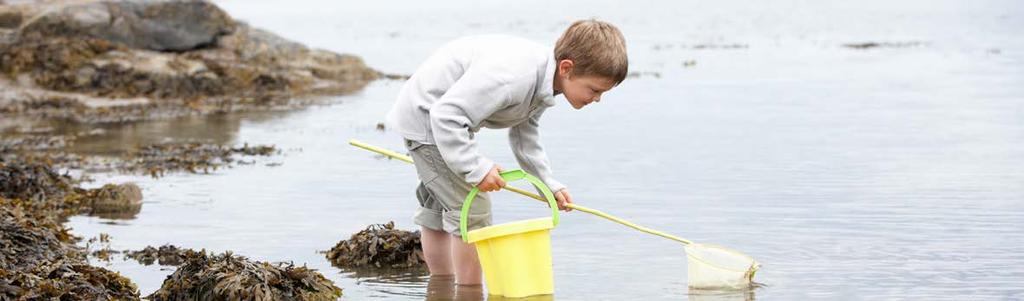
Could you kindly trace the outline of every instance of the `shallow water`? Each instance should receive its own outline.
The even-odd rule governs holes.
[[[1017,1],[873,1],[852,3],[845,1],[665,1],[659,2],[575,1],[553,4],[540,1],[518,1],[509,3],[384,1],[354,5],[325,1],[218,1],[236,18],[313,46],[361,55],[369,65],[391,73],[411,73],[433,48],[450,39],[467,34],[501,32],[552,42],[572,19],[596,16],[618,24],[628,39],[632,70],[644,73],[606,94],[602,102],[576,112],[562,103],[542,119],[543,138],[559,178],[569,185],[578,203],[699,242],[717,243],[746,252],[764,264],[756,279],[769,286],[752,292],[726,295],[688,295],[683,246],[580,213],[566,213],[552,237],[557,300],[944,299],[1024,299],[1024,101],[1024,3]],[[174,174],[158,180],[126,175],[97,175],[97,185],[110,181],[138,181],[145,195],[144,207],[135,219],[114,221],[93,217],[73,217],[68,225],[80,236],[111,235],[114,250],[165,244],[218,251],[229,250],[261,260],[297,262],[317,269],[345,289],[345,299],[422,300],[427,295],[428,278],[420,274],[378,275],[340,271],[318,253],[370,224],[394,220],[401,228],[412,229],[415,177],[412,166],[380,158],[345,144],[351,137],[400,151],[397,135],[375,130],[402,83],[383,80],[354,95],[339,97],[338,104],[285,113],[237,115],[112,127],[83,148],[106,150],[173,137],[225,143],[276,144],[284,154],[208,175]],[[144,295],[156,290],[172,269],[114,261],[109,266],[136,281]],[[496,222],[543,216],[544,207],[509,194],[495,197]],[[483,152],[507,168],[516,165],[501,131],[478,134]],[[900,46],[853,50],[842,44],[885,41]]]

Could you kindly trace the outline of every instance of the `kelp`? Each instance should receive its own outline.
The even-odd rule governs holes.
[[[144,265],[151,265],[155,263],[165,266],[180,266],[186,259],[186,252],[196,252],[192,250],[183,248],[168,244],[158,247],[148,246],[141,250],[132,251],[126,250],[124,252],[124,259],[132,259]]]
[[[139,300],[138,288],[131,281],[118,273],[72,260],[61,259],[56,261],[46,262],[28,271],[13,272],[8,270],[0,270],[0,299],[9,300]]]
[[[74,245],[77,239],[57,221],[58,214],[45,207],[36,206],[38,203],[0,198],[0,300],[24,300],[47,299],[74,300],[138,300],[137,288],[131,281],[114,272],[86,264],[84,251]]]
[[[424,263],[419,231],[412,232],[396,229],[393,221],[386,224],[374,224],[353,235],[347,240],[343,240],[338,243],[330,250],[325,252],[327,259],[335,266],[341,268],[359,268],[372,267],[401,268],[422,267]]]
[[[141,147],[127,154],[121,169],[128,171],[140,171],[155,178],[162,177],[167,171],[187,171],[191,173],[209,173],[236,161],[235,155],[256,156],[267,156],[279,152],[273,145],[261,145],[251,146],[247,144],[234,148],[220,145],[191,142],[189,143],[170,143],[154,144]]]
[[[48,165],[44,163],[30,163],[18,161],[8,161],[0,158],[0,197],[36,201],[54,198],[61,198],[73,190],[73,181],[69,176],[58,174]]]
[[[198,252],[187,249],[184,253],[185,262],[163,282],[161,288],[145,298],[153,301],[174,300],[334,300],[342,295],[342,290],[316,271],[305,267],[297,267],[290,263],[272,263],[254,261],[228,252],[210,256],[203,251]]]

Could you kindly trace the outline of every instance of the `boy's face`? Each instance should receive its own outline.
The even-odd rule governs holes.
[[[576,75],[572,75],[571,68],[572,63],[568,60],[564,60],[559,65],[560,74],[556,78],[556,89],[562,92],[572,107],[578,110],[594,102],[599,102],[603,93],[615,87],[616,83],[612,79],[600,76],[592,76],[586,75],[582,76]],[[569,68],[562,68],[567,62]]]

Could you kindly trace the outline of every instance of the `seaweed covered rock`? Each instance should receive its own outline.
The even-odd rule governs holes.
[[[61,198],[73,190],[73,185],[70,177],[58,174],[49,165],[42,163],[32,163],[21,161],[8,161],[0,159],[0,197],[35,201],[51,198]]]
[[[62,226],[55,221],[52,214],[34,211],[35,206],[26,206],[26,203],[0,198],[0,300],[26,299],[24,300],[48,299],[71,300],[139,300],[137,287],[127,279],[114,272],[86,264],[84,252],[73,245],[75,238]]]
[[[412,232],[396,229],[393,221],[386,224],[375,224],[353,235],[347,240],[343,240],[338,243],[330,250],[326,252],[327,259],[335,266],[341,268],[353,268],[376,267],[399,268],[422,267],[424,263],[419,231]]]
[[[230,33],[234,27],[234,21],[223,11],[210,2],[191,0],[168,0],[163,1],[118,1],[72,2],[57,6],[42,13],[23,26],[21,30],[23,35],[54,36],[85,36],[117,42],[135,48],[159,51],[183,51],[214,44],[219,36]]]
[[[69,250],[66,243],[73,243],[73,237],[51,217],[40,214],[27,210],[15,200],[0,199],[0,227],[0,269],[8,271],[25,271],[44,263],[57,260],[76,250]]]
[[[118,102],[106,101],[102,98],[119,98],[138,97],[165,98],[211,96],[223,94],[223,89],[228,83],[212,74],[203,73],[204,69],[187,60],[177,59],[172,55],[155,53],[135,52],[125,46],[105,40],[93,38],[56,37],[36,40],[22,39],[1,51],[4,63],[0,63],[0,70],[12,78],[25,77],[38,87],[55,91],[81,93],[100,98],[84,98],[79,101],[70,94],[65,94],[60,97],[42,98],[43,102],[70,105],[83,104],[76,109],[85,110],[94,107],[116,106]],[[149,104],[144,99],[131,102],[120,102],[127,104]],[[38,106],[28,104],[21,107],[32,109]],[[64,99],[63,103],[52,101],[48,99]]]
[[[360,58],[307,47],[234,20],[214,4],[201,0],[121,1],[79,1],[60,0],[23,3],[0,6],[0,72],[0,87],[8,93],[0,94],[0,116],[16,117],[25,115],[67,118],[82,122],[110,122],[263,109],[292,108],[306,96],[350,93],[359,89],[382,75],[365,65]]]
[[[0,29],[13,29],[19,27],[22,21],[22,17],[21,13],[11,10],[5,7],[0,7]],[[0,5],[2,5],[1,1]]]
[[[61,223],[67,216],[78,212],[83,189],[76,187],[67,176],[56,173],[50,165],[43,162],[29,162],[0,159],[0,300],[36,300],[41,299],[64,300],[139,300],[137,288],[127,279],[112,271],[88,265],[85,250],[75,245],[79,238],[75,237]]]
[[[76,261],[60,260],[55,262],[48,262],[28,272],[9,274],[5,271],[0,271],[0,299],[7,300],[140,300],[137,287],[128,279],[115,272]]]
[[[75,187],[73,181],[69,176],[56,173],[51,165],[41,162],[30,163],[22,160],[10,161],[0,159],[0,197],[8,198],[35,207],[35,210],[45,210],[61,218],[74,214],[83,213],[109,218],[132,218],[141,210],[142,202],[141,189],[133,183],[119,184],[108,184],[96,189],[84,189]]]
[[[342,290],[315,270],[284,263],[272,264],[264,262],[255,262],[244,257],[226,253],[215,255],[208,255],[204,252],[185,251],[186,261],[171,275],[163,283],[161,288],[145,298],[156,301],[171,300],[334,300],[342,295]]]

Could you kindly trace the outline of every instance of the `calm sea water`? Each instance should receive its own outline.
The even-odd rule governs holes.
[[[768,286],[748,293],[710,296],[688,294],[683,246],[578,212],[565,214],[552,239],[557,300],[604,300],[985,299],[1024,300],[1024,1],[589,1],[513,1],[500,3],[473,1],[232,1],[217,2],[236,18],[312,46],[362,56],[368,64],[385,72],[409,74],[436,46],[462,35],[503,32],[550,43],[574,19],[596,17],[618,24],[628,39],[632,70],[641,73],[605,95],[602,102],[576,112],[564,103],[548,111],[542,122],[543,139],[559,179],[568,184],[578,202],[694,241],[720,244],[746,252],[764,264],[757,280]],[[97,183],[135,181],[144,189],[145,203],[141,213],[130,221],[75,216],[68,224],[79,235],[111,234],[113,249],[134,249],[167,243],[216,251],[230,250],[263,261],[289,261],[315,268],[345,289],[345,299],[423,300],[427,293],[427,276],[415,274],[380,274],[340,271],[318,253],[370,224],[392,221],[410,230],[416,180],[412,166],[384,159],[346,145],[351,137],[401,151],[398,135],[376,130],[402,83],[382,80],[356,94],[337,98],[337,104],[284,113],[236,115],[117,126],[82,147],[101,149],[167,139],[193,139],[232,144],[275,144],[283,154],[208,175],[176,174],[158,180],[128,175],[99,175]],[[144,296],[156,290],[173,269],[115,261],[107,265],[137,282]],[[543,206],[508,193],[495,197],[495,220],[501,222],[545,215]],[[478,134],[483,153],[506,167],[516,166],[502,130]],[[857,50],[842,45],[876,41],[884,47]],[[461,297],[481,292],[460,291]]]

